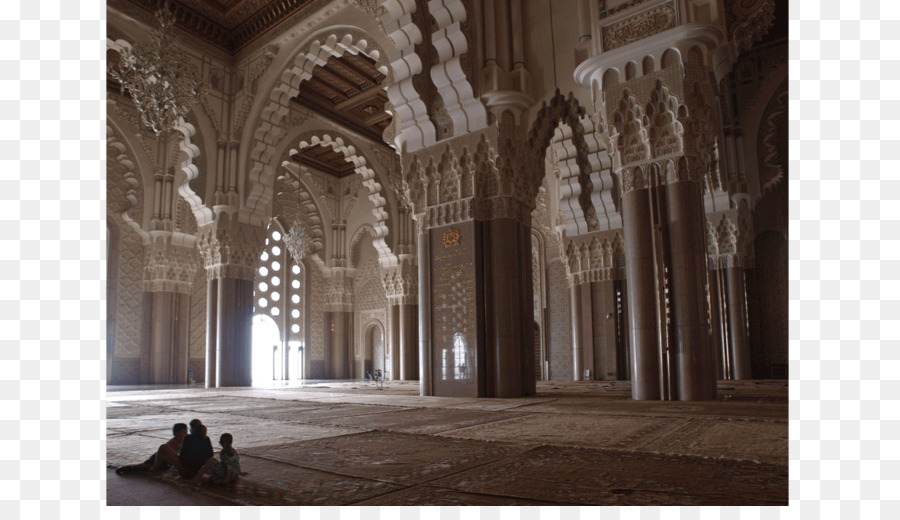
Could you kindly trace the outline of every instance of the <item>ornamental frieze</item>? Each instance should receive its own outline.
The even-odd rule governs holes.
[[[219,220],[209,223],[198,228],[197,237],[197,243],[204,266],[207,270],[207,279],[230,278],[254,281],[259,256],[263,247],[265,235],[265,229],[247,224],[232,221],[224,214]]]
[[[171,292],[185,294],[191,294],[194,275],[200,265],[200,258],[194,245],[173,245],[170,238],[159,237],[145,246],[145,251],[142,291],[147,292]]]
[[[674,8],[670,5],[663,5],[646,11],[603,28],[603,40],[604,50],[609,50],[617,48],[669,29],[675,26],[676,17]]]

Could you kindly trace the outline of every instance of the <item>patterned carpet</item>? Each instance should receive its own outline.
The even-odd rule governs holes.
[[[170,435],[171,424],[200,418],[209,428],[214,447],[220,433],[232,433],[247,475],[233,486],[194,485],[184,482],[172,471],[158,475],[111,476],[107,488],[147,479],[180,489],[191,506],[190,496],[239,505],[782,505],[788,504],[788,445],[787,384],[782,381],[720,383],[720,399],[709,403],[639,402],[630,400],[628,383],[539,382],[537,397],[517,399],[452,399],[419,397],[414,383],[389,383],[385,392],[354,382],[331,382],[298,388],[268,389],[169,389],[108,391],[107,456],[109,467],[142,461]],[[149,492],[109,493],[121,502],[107,505],[153,505],[160,500],[147,486]]]

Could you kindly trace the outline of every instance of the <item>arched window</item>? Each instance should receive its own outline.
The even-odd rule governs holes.
[[[277,220],[273,219],[268,226],[265,246],[259,257],[259,264],[254,284],[254,315],[265,315],[271,318],[277,327],[279,335],[279,344],[273,353],[273,380],[301,379],[303,374],[304,323],[304,270],[291,256],[284,243],[284,229]]]

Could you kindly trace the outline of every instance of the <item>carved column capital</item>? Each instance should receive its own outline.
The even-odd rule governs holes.
[[[406,304],[418,304],[418,272],[414,257],[410,255],[402,255],[399,264],[382,270],[382,281],[388,301],[391,305]]]
[[[204,266],[207,270],[208,279],[229,278],[244,280],[254,280],[260,252],[263,246],[265,235],[265,229],[263,228],[233,221],[227,218],[220,219],[200,227],[197,234],[197,242]]]
[[[144,249],[144,266],[142,290],[146,292],[171,292],[183,294],[190,294],[192,289],[193,277],[200,264],[200,260],[194,241],[194,237],[170,232],[150,232],[151,239]]]
[[[349,312],[353,311],[353,280],[356,270],[351,268],[336,267],[329,269],[330,276],[326,280],[327,286],[325,294],[325,312]]]

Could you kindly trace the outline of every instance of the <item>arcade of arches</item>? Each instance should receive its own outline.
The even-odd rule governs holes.
[[[380,370],[388,381],[417,381],[420,396],[533,397],[537,380],[629,381],[633,400],[715,400],[718,380],[787,378],[787,3],[768,0],[303,0],[174,1],[179,39],[209,88],[180,127],[159,140],[142,126],[133,102],[111,83],[107,103],[108,313],[107,381],[111,385],[185,384],[189,378],[209,388],[249,386],[252,380],[362,379]],[[159,0],[108,1],[109,60],[122,45],[147,38]],[[285,240],[293,228],[302,230],[302,253],[293,252]]]

